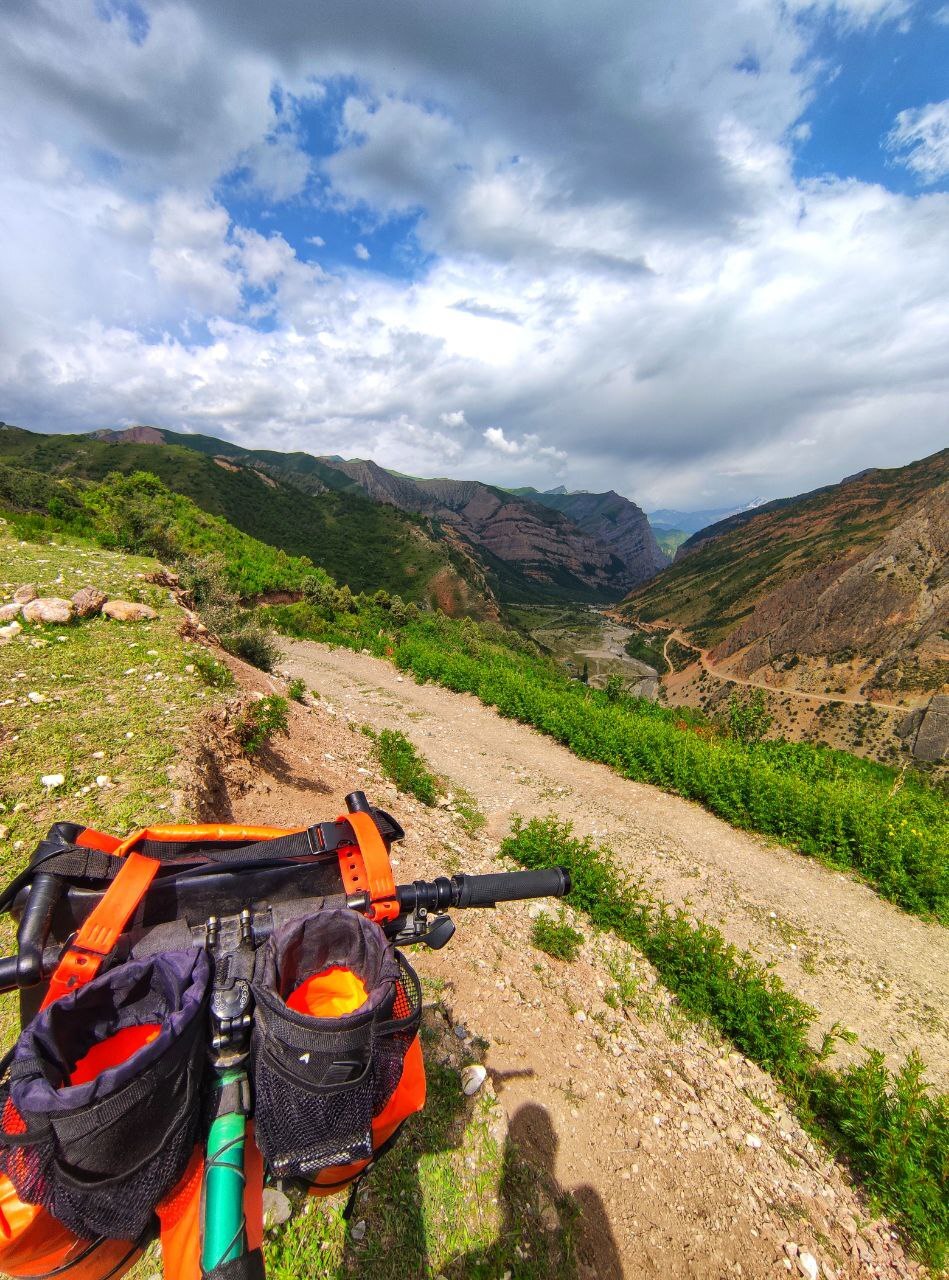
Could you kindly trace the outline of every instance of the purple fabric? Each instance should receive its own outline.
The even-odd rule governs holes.
[[[116,1092],[162,1056],[202,1010],[210,976],[209,960],[203,948],[169,952],[122,964],[41,1011],[21,1033],[14,1051],[14,1061],[36,1057],[42,1065],[42,1071],[12,1082],[10,1092],[15,1105],[21,1112],[66,1113],[86,1106]],[[125,1062],[108,1069],[84,1084],[59,1087],[68,1077],[76,1062],[96,1043],[124,1027],[161,1022],[159,1035]]]

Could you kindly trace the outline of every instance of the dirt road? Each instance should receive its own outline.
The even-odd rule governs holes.
[[[545,1231],[570,1223],[581,1257],[581,1280],[770,1279],[807,1273],[796,1261],[805,1252],[815,1259],[822,1280],[915,1280],[922,1275],[888,1224],[878,1221],[845,1172],[811,1142],[770,1077],[682,1016],[640,954],[568,914],[585,936],[579,958],[571,964],[549,958],[530,944],[531,917],[539,905],[507,904],[495,912],[465,912],[451,945],[438,952],[414,951],[412,961],[448,1008],[457,1034],[479,1044],[510,1135],[538,1171],[548,1170],[567,1194],[565,1219],[545,1209]],[[900,1002],[924,996],[946,1007],[942,937],[880,903],[867,891],[787,853],[735,833],[697,808],[583,763],[529,729],[502,720],[473,699],[414,684],[382,661],[308,644],[294,644],[283,666],[321,695],[310,709],[293,706],[290,735],[225,787],[214,782],[202,816],[296,826],[341,812],[344,795],[356,785],[399,817],[408,832],[392,863],[400,881],[458,870],[488,872],[513,811],[574,817],[579,830],[602,837],[679,901],[688,894],[716,919],[723,917],[736,941],[758,940],[764,953],[772,945],[788,980],[814,981],[812,991],[826,996],[826,1020],[847,1008],[869,1041],[897,1028],[891,1048],[905,1048],[914,1015]],[[360,725],[402,728],[450,783],[468,788],[488,817],[488,828],[475,838],[465,834],[454,811],[418,805],[382,777]],[[497,1278],[519,1272],[516,1222],[497,1241]],[[286,686],[229,659],[244,686],[268,693]],[[833,970],[823,948],[849,951],[845,972]],[[405,1280],[431,1280],[430,1269],[406,1259]],[[801,960],[820,929],[815,976]],[[618,972],[625,974],[626,994],[620,1002],[610,997]],[[945,1039],[932,1028],[929,1046],[944,1056]]]
[[[844,694],[822,694],[810,693],[790,687],[773,685],[738,676],[714,665],[709,658],[709,650],[702,647],[676,628],[667,636],[663,646],[663,653],[670,670],[674,669],[667,651],[668,644],[673,640],[698,653],[703,669],[718,680],[823,704],[840,703],[856,706],[866,706],[905,713],[911,709],[911,704],[893,704],[876,699],[848,696]]]
[[[607,767],[583,761],[532,729],[504,719],[472,697],[413,682],[384,661],[307,642],[287,644],[285,667],[358,723],[400,728],[410,737],[437,772],[469,790],[488,819],[488,832],[493,841],[507,833],[513,813],[572,819],[578,832],[607,841],[632,870],[642,872],[668,902],[684,904],[719,927],[731,941],[773,964],[789,987],[818,1009],[821,1031],[837,1023],[856,1030],[863,1044],[883,1050],[894,1065],[915,1046],[928,1064],[930,1078],[944,1088],[949,1082],[949,944],[945,930],[907,915],[859,882],[761,838],[739,832],[692,803],[619,777]]]

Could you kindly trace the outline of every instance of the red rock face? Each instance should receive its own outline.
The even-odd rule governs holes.
[[[667,563],[655,542],[644,513],[618,494],[532,495],[528,499],[479,482],[444,479],[417,480],[395,475],[367,460],[344,462],[322,459],[357,482],[371,498],[431,516],[451,529],[473,549],[481,549],[512,567],[530,581],[568,589],[572,586],[618,595],[655,574]]]

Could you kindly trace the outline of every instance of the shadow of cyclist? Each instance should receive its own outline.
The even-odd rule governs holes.
[[[454,1261],[444,1272],[452,1280],[487,1277],[493,1280],[509,1272],[513,1280],[526,1270],[545,1272],[556,1278],[594,1277],[598,1280],[621,1280],[623,1271],[617,1246],[602,1199],[592,1187],[584,1185],[564,1193],[556,1182],[556,1162],[559,1140],[548,1111],[538,1104],[528,1103],[521,1106],[512,1119],[505,1147],[499,1194],[503,1218],[497,1239],[487,1251],[476,1251]]]
[[[548,1112],[538,1104],[526,1103],[514,1114],[505,1140],[496,1192],[500,1219],[495,1240],[454,1257],[446,1257],[446,1240],[435,1233],[452,1231],[452,1215],[469,1215],[471,1230],[459,1232],[465,1240],[477,1239],[478,1214],[493,1219],[494,1175],[477,1191],[481,1169],[457,1169],[453,1162],[484,1158],[479,1138],[472,1143],[470,1129],[480,1103],[463,1095],[456,1070],[439,1063],[434,1051],[453,1019],[435,1019],[425,1010],[429,1096],[425,1111],[408,1122],[402,1139],[368,1176],[356,1202],[347,1236],[339,1219],[343,1198],[319,1202],[268,1239],[268,1273],[281,1279],[305,1275],[312,1280],[449,1280],[500,1280],[504,1275],[547,1274],[554,1280],[618,1280],[623,1275],[616,1244],[602,1201],[591,1187],[583,1186],[565,1194],[557,1185],[555,1169],[559,1140]],[[505,1073],[491,1074],[494,1085],[503,1088]],[[436,1159],[455,1152],[451,1163]]]

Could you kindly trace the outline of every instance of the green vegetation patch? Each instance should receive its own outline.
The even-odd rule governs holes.
[[[275,694],[251,702],[240,714],[235,722],[236,737],[246,755],[256,754],[266,746],[276,734],[287,735],[289,728],[289,705],[287,699]]]
[[[383,729],[375,740],[375,751],[383,772],[400,790],[412,795],[427,807],[436,804],[441,791],[438,779],[432,774],[412,743],[402,732]]]
[[[534,946],[555,958],[569,962],[574,961],[578,955],[583,942],[583,935],[569,924],[562,911],[558,919],[546,912],[541,912],[534,921],[531,930],[531,940]]]
[[[655,967],[663,981],[692,1016],[709,1021],[746,1055],[780,1080],[805,1123],[817,1127],[834,1150],[847,1158],[881,1208],[900,1222],[922,1257],[938,1268],[949,1256],[949,1095],[932,1093],[924,1083],[922,1062],[914,1052],[899,1072],[889,1072],[879,1052],[869,1052],[865,1063],[836,1072],[825,1064],[837,1036],[829,1033],[818,1053],[807,1042],[817,1014],[784,987],[780,979],[748,954],[728,943],[718,930],[658,901],[642,882],[628,878],[609,849],[573,835],[571,825],[553,818],[515,823],[500,852],[530,870],[558,863],[569,869],[574,884],[567,901],[598,925],[638,948]]]

